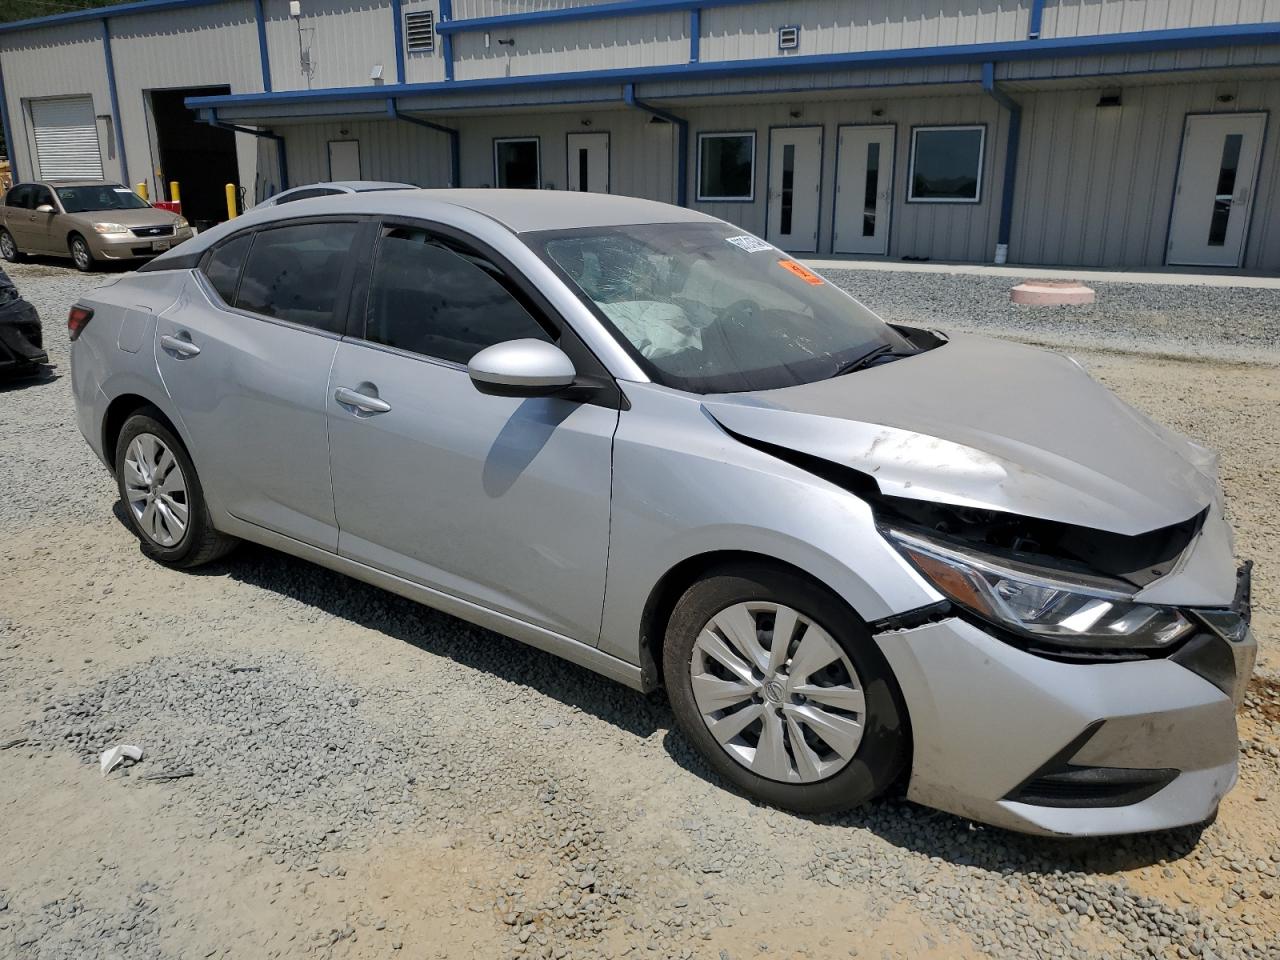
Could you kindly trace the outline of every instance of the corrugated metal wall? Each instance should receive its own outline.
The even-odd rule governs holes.
[[[1095,56],[1016,62],[1000,65],[997,76],[1004,79],[1051,78],[1068,79],[1100,75],[1138,74],[1188,70],[1271,65],[1280,64],[1280,46],[1243,45],[1223,48],[1124,54],[1101,57]]]
[[[1009,257],[1019,262],[1107,267],[1156,267],[1163,266],[1185,117],[1188,113],[1270,111],[1273,115],[1264,145],[1245,263],[1246,268],[1280,270],[1280,134],[1274,116],[1280,109],[1280,79],[1205,85],[1191,83],[1124,88],[1122,107],[1098,109],[1098,89],[1017,94],[1024,106],[1019,179]],[[1228,105],[1219,104],[1216,97],[1229,92],[1237,98]]]
[[[454,41],[456,79],[467,79],[683,63],[688,61],[688,15],[682,12],[584,21],[574,23],[494,28],[488,32],[490,46],[485,48],[485,33],[462,33]],[[507,39],[513,40],[510,46],[499,41]]]
[[[329,179],[328,160],[328,141],[357,139],[360,144],[361,178],[405,182],[427,187],[443,187],[449,184],[449,151],[447,135],[401,121],[368,120],[314,123],[278,127],[277,132],[285,135],[291,187]]]
[[[130,170],[124,182],[151,181],[158,159],[150,124],[148,92],[153,89],[194,87],[205,85],[229,85],[233,93],[262,91],[261,72],[253,4],[247,0],[184,10],[112,18],[111,24],[113,53],[121,118]],[[257,170],[257,146],[252,137],[236,136],[241,183],[252,190]]]
[[[582,7],[590,6],[615,0],[455,0],[452,6],[454,19],[464,19]]]
[[[0,36],[0,54],[3,60],[6,99],[15,142],[9,147],[23,177],[29,178],[36,173],[30,123],[23,100],[56,96],[85,95],[93,97],[95,114],[101,116],[111,115],[111,109],[99,22],[88,22]],[[101,145],[105,176],[118,177],[118,159],[109,156],[110,144],[105,142]]]
[[[385,0],[303,0],[303,15],[297,21],[289,17],[289,0],[264,0],[268,49],[271,63],[273,89],[280,90],[372,85],[370,74],[375,65],[382,64],[384,82],[395,83],[396,62],[391,8]],[[301,33],[301,50],[310,56],[311,74],[304,72],[301,62],[299,29]],[[256,34],[252,41],[252,51],[257,51]]]
[[[1040,36],[1047,38],[1117,33],[1124,31],[1154,30],[1245,23],[1257,23],[1280,20],[1280,0],[1046,0]]]
[[[760,58],[778,55],[777,29],[785,24],[801,26],[800,46],[794,52],[805,55],[850,51],[896,49],[945,45],[1020,40],[1028,36],[1029,12],[1026,0],[991,0],[981,3],[940,3],[936,0],[868,0],[854,4],[843,0],[789,0],[781,2],[706,9],[702,14],[701,60],[722,60]]]
[[[445,66],[441,38],[438,34],[435,39],[435,50],[429,51],[405,52],[405,78],[407,83],[420,83],[441,81],[445,79]],[[407,0],[401,5],[405,15],[411,12],[430,11],[439,17],[438,0]],[[387,77],[393,77],[394,67],[388,66]],[[455,17],[457,9],[455,5]]]
[[[493,141],[494,137],[539,137],[543,184],[564,190],[567,180],[567,155],[566,136],[570,133],[610,133],[610,174],[611,192],[674,202],[676,157],[675,139],[672,124],[649,124],[649,116],[636,110],[588,110],[580,112],[465,118],[454,121],[462,130],[461,145],[462,185],[467,187],[492,186],[494,182]]]

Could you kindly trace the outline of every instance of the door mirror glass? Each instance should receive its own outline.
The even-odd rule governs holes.
[[[513,397],[535,397],[552,395],[572,385],[577,374],[572,362],[559,347],[544,341],[532,339],[519,339],[492,345],[475,354],[468,365],[468,372],[477,390],[484,394]]]
[[[55,212],[54,208],[52,205],[45,203],[46,204],[41,204],[35,208],[37,213],[51,213]]]

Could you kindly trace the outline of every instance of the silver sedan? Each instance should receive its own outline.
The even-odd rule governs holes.
[[[184,568],[221,558],[241,538],[308,559],[524,641],[645,691],[665,686],[679,728],[728,784],[768,803],[808,813],[846,808],[897,788],[920,803],[1025,832],[1080,835],[1156,830],[1208,820],[1237,777],[1235,709],[1253,665],[1246,567],[1236,570],[1213,454],[1127,407],[1071,360],[1029,347],[887,323],[813,271],[752,234],[700,213],[638,199],[531,191],[461,191],[360,193],[259,210],[207,232],[83,300],[71,311],[72,373],[80,430],[111,472],[146,554]]]

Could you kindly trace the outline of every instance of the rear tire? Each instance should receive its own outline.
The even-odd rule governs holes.
[[[763,563],[745,563],[715,570],[689,588],[676,604],[667,627],[663,656],[666,686],[678,726],[718,773],[750,796],[772,805],[804,813],[824,813],[847,809],[878,796],[894,784],[908,764],[911,748],[908,716],[894,674],[863,623],[839,597],[793,571]],[[773,648],[775,635],[787,642],[775,659]]]
[[[185,448],[153,407],[144,407],[127,418],[116,443],[114,462],[120,496],[131,527],[139,538],[143,553],[153,560],[175,568],[191,568],[216,560],[230,551],[239,541],[218,531],[213,527],[196,470]]]
[[[92,272],[95,268],[96,262],[90,249],[83,237],[78,234],[72,234],[69,240],[69,249],[74,265],[82,272]]]
[[[19,263],[24,261],[25,257],[17,247],[15,241],[8,229],[0,228],[0,256],[6,261],[12,263]]]

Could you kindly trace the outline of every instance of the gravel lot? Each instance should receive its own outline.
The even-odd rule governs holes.
[[[1241,715],[1242,781],[1209,829],[1097,841],[1050,842],[1015,836],[891,799],[838,818],[802,818],[758,807],[723,789],[681,740],[662,696],[642,697],[558,660],[327,571],[251,546],[198,573],[178,574],[145,561],[120,518],[113,484],[79,436],[72,417],[63,316],[75,296],[95,283],[61,267],[30,263],[9,272],[43,314],[57,378],[0,387],[0,845],[0,958],[310,957],[799,958],[871,957],[1280,957],[1280,582],[1275,577],[1280,517],[1280,299],[1275,292],[1107,285],[1092,311],[1031,313],[989,302],[986,278],[834,273],[889,317],[968,327],[1068,346],[1097,376],[1139,406],[1220,451],[1240,555],[1256,557],[1261,674]],[[142,744],[146,759],[102,778],[95,754],[117,741]],[[1129,349],[1183,347],[1199,360],[1078,349],[1098,341]]]

